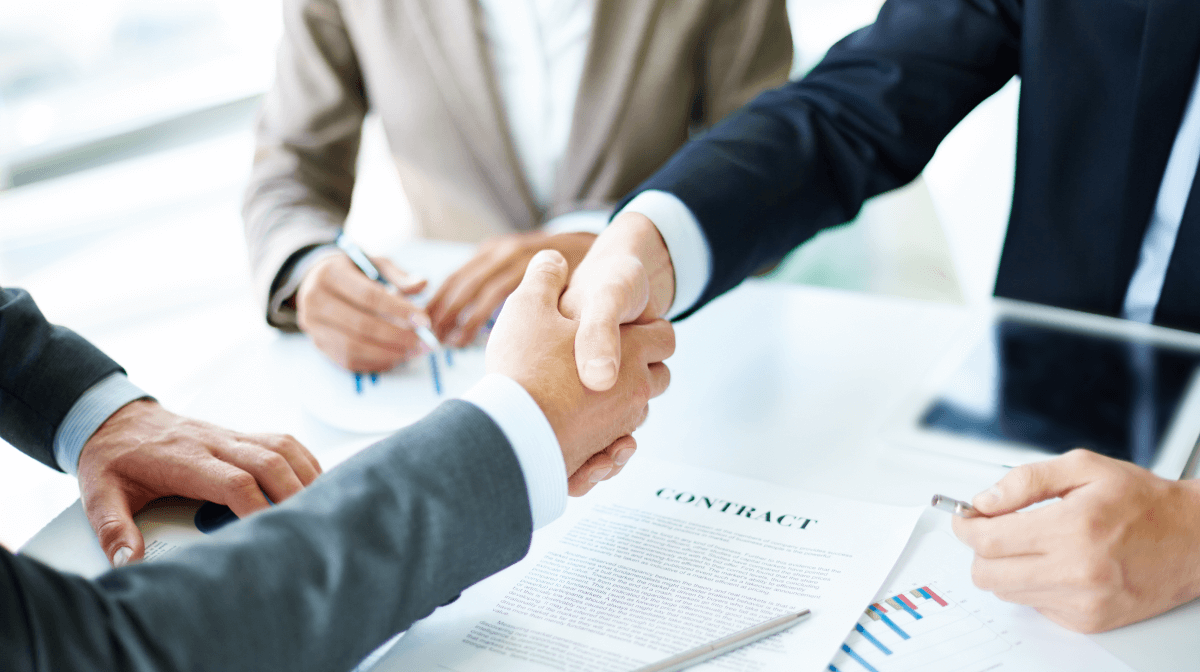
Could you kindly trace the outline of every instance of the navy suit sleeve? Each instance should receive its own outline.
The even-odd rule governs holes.
[[[0,288],[0,437],[32,457],[58,470],[53,451],[54,436],[59,426],[77,400],[91,387],[113,373],[123,372],[120,366],[87,341],[70,330],[48,323],[28,293],[23,290]]]
[[[851,221],[867,198],[910,182],[921,172],[940,142],[969,111],[1000,88],[1019,71],[1021,0],[888,0],[874,24],[850,35],[833,47],[819,65],[802,80],[765,93],[685,147],[633,193],[653,189],[672,193],[692,209],[707,239],[713,260],[711,280],[693,310],[733,287],[760,268],[779,259],[823,228]]]
[[[205,544],[181,550],[169,558],[111,571],[93,581],[58,572],[33,560],[0,551],[0,666],[5,672],[62,672],[74,670],[265,672],[275,670],[294,672],[349,670],[374,648],[453,598],[466,587],[519,560],[527,551],[533,529],[527,491],[519,463],[502,431],[483,411],[464,401],[448,401],[423,420],[355,456],[285,502],[220,530]]]

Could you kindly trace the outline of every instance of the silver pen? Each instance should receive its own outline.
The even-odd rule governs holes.
[[[675,672],[698,664],[788,629],[806,618],[810,615],[810,610],[806,609],[799,612],[783,616],[751,627],[710,643],[689,650],[664,660],[639,668],[632,672]]]
[[[368,278],[381,284],[390,291],[397,288],[383,276],[366,255],[364,251],[346,236],[344,232],[339,234],[335,241],[336,246],[344,252],[359,269]],[[415,323],[410,323],[418,337],[430,350],[430,362],[435,390],[438,395],[442,393],[440,377],[437,362],[438,354],[446,350],[429,327]],[[449,354],[445,353],[448,365],[450,361]]]
[[[963,518],[972,518],[982,515],[971,504],[938,494],[936,494],[932,497],[931,506],[936,509],[942,510]]]

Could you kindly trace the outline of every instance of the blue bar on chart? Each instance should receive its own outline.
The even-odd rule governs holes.
[[[868,612],[874,610],[879,616],[882,621],[893,631],[904,640],[907,640],[911,638],[906,632],[897,625],[889,618],[887,616],[885,611],[875,605],[871,605],[868,609]]]
[[[861,665],[869,672],[877,672],[879,671],[875,668],[847,645],[843,643],[841,647],[841,650]]]
[[[856,623],[855,627],[856,631],[877,648],[885,655],[892,655],[892,651],[867,630],[860,624]]]
[[[912,616],[914,619],[919,620],[923,618],[915,609],[915,605],[908,601],[908,599],[902,595],[896,595],[893,601],[901,608]]]

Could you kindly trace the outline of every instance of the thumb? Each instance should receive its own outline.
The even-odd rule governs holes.
[[[539,310],[552,309],[557,313],[559,300],[569,277],[569,268],[563,255],[556,250],[546,249],[538,252],[533,256],[527,266],[522,281],[510,297],[509,302],[534,303]]]
[[[644,310],[649,299],[649,284],[643,265],[633,256],[613,258],[601,275],[603,279],[591,294],[583,298],[579,314],[580,325],[575,338],[576,363],[580,379],[586,387],[596,391],[606,391],[616,383],[620,365],[620,324],[635,321]]]
[[[85,513],[100,542],[100,546],[114,567],[121,567],[132,561],[141,559],[144,554],[144,539],[133,519],[130,505],[125,494],[118,487],[105,485],[88,494],[84,503]]]
[[[426,278],[410,274],[396,266],[392,261],[384,257],[372,257],[371,260],[383,276],[402,293],[407,295],[416,294],[422,291],[428,283]]]
[[[1094,462],[1104,459],[1094,453],[1083,450],[1075,450],[1053,459],[1021,465],[1012,469],[993,486],[973,498],[972,504],[981,513],[988,516],[1000,515],[1020,510],[1035,503],[1061,496],[1094,480],[1097,476]]]

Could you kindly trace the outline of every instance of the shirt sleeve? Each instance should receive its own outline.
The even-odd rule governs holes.
[[[644,215],[654,224],[663,238],[673,265],[675,280],[675,289],[673,302],[666,315],[667,319],[672,319],[692,308],[699,299],[710,280],[712,264],[711,253],[707,240],[694,214],[679,198],[667,192],[656,190],[648,190],[637,195],[617,213],[634,212]]]
[[[149,397],[145,392],[129,381],[124,373],[113,373],[94,385],[76,400],[56,432],[53,445],[55,459],[60,469],[71,475],[77,475],[79,458],[83,447],[100,426],[117,411],[132,401]]]
[[[316,263],[329,256],[341,253],[337,246],[332,244],[318,246],[302,254],[290,268],[284,271],[285,275],[279,287],[269,296],[268,315],[277,321],[285,310],[284,303],[295,295],[305,275]]]
[[[499,426],[515,453],[526,483],[534,529],[538,529],[558,518],[565,510],[567,494],[567,473],[560,447],[552,427],[536,402],[520,384],[501,374],[488,374],[461,398],[480,408]]]

